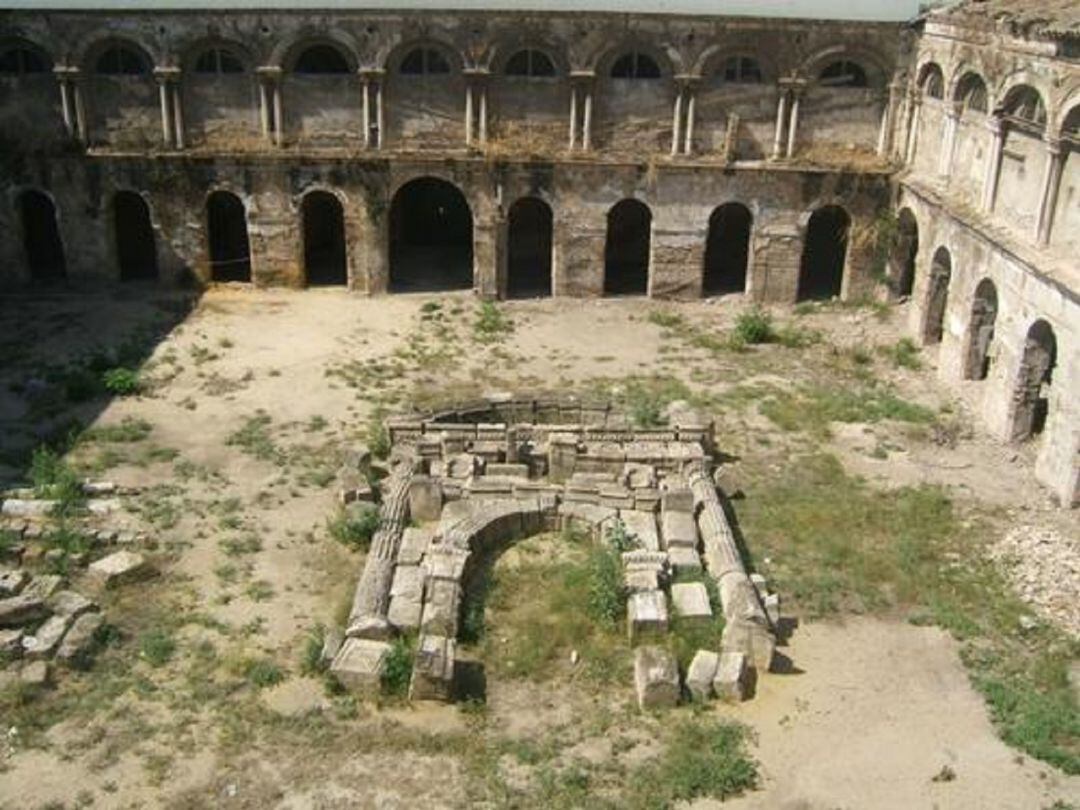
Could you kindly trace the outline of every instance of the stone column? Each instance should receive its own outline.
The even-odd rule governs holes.
[[[77,136],[84,145],[90,145],[90,136],[81,73],[76,69],[72,69],[69,74],[72,80],[71,85],[76,117],[76,126]]]
[[[282,83],[280,74],[273,85],[274,132],[276,145],[280,147],[284,142],[284,127],[283,104]]]
[[[791,159],[793,156],[797,138],[800,104],[802,92],[802,87],[793,87],[792,92],[792,100],[786,150],[786,158]]]
[[[673,127],[670,153],[673,157],[679,153],[681,141],[680,133],[682,114],[683,90],[683,86],[680,82],[676,88],[676,93],[673,111]]]
[[[266,80],[261,75],[258,80],[260,100],[260,118],[261,130],[263,138],[268,144],[271,140],[271,104],[270,91]]]
[[[466,146],[471,146],[473,141],[473,85],[470,76],[466,75],[465,115],[465,142]]]
[[[1055,137],[1048,136],[1045,142],[1047,155],[1036,228],[1036,243],[1041,247],[1049,243],[1065,159],[1067,153],[1063,148],[1061,140]]]
[[[946,109],[945,129],[944,127],[942,150],[940,154],[938,172],[946,181],[950,178],[955,149],[955,141],[962,109],[960,103],[949,103]]]
[[[891,151],[897,101],[903,89],[902,83],[895,79],[890,83],[886,107],[883,113],[877,148],[878,157],[886,158]]]
[[[174,132],[170,86],[171,70],[160,68],[156,68],[153,73],[158,84],[163,138],[163,145],[168,148],[174,145]]]
[[[692,79],[688,79],[686,87],[687,97],[687,101],[685,135],[683,150],[684,154],[688,155],[692,155],[694,150],[693,144],[696,110],[696,84]]]
[[[592,145],[592,128],[593,106],[593,86],[590,82],[585,88],[584,110],[583,131],[583,138],[582,142],[584,151],[591,151]]]
[[[779,86],[779,94],[772,157],[773,160],[779,160],[782,155],[782,150],[785,120],[787,115],[787,109],[788,87],[786,83],[781,82]]]
[[[577,97],[578,93],[576,84],[571,83],[569,137],[569,151],[573,152],[575,150],[577,141]]]
[[[68,76],[68,69],[59,66],[54,68],[54,74],[56,77],[60,93],[62,115],[66,134],[70,137],[76,136],[74,115],[70,98],[70,84]]]
[[[982,192],[981,205],[982,212],[989,214],[993,212],[995,203],[1002,159],[1005,129],[1003,121],[999,118],[993,115],[987,118],[986,125],[992,135],[993,141],[988,157]]]
[[[260,79],[261,116],[264,134],[268,142],[280,146],[283,142],[283,120],[281,90],[282,68],[275,66],[265,66],[257,69],[257,73]]]
[[[368,78],[361,69],[359,72],[361,84],[362,96],[362,137],[363,147],[368,150],[371,146],[371,115],[370,92],[370,83]]]
[[[373,74],[374,78],[373,86],[376,94],[376,125],[377,129],[376,133],[375,144],[375,149],[382,149],[385,141],[385,118],[384,95],[385,86],[384,77],[384,71],[379,70]]]
[[[922,99],[914,89],[909,96],[908,125],[907,138],[905,146],[904,162],[909,166],[913,164],[917,149],[918,133],[920,122],[920,114]]]
[[[485,74],[479,81],[478,87],[479,99],[478,127],[479,141],[481,147],[485,146],[487,142],[488,128],[488,88]]]
[[[179,69],[177,69],[171,83],[171,92],[173,113],[174,133],[174,138],[177,149],[184,150],[186,143],[182,99],[182,75]]]
[[[477,217],[474,233],[474,290],[482,300],[494,300],[499,297],[500,287],[499,281],[506,276],[504,264],[506,260],[507,222],[500,207],[496,206],[489,214]]]

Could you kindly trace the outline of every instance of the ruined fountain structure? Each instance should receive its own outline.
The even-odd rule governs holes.
[[[392,418],[386,423],[392,448],[389,475],[382,483],[381,518],[356,591],[344,641],[330,668],[343,684],[359,690],[377,687],[392,640],[397,634],[416,634],[417,644],[410,690],[411,699],[454,700],[456,650],[463,605],[474,576],[498,549],[517,539],[570,527],[587,529],[599,543],[620,523],[635,546],[622,554],[628,638],[634,649],[634,680],[642,707],[674,706],[682,695],[742,699],[756,676],[769,670],[775,649],[776,596],[767,594],[763,578],[748,575],[713,479],[713,424],[680,403],[669,408],[664,427],[633,428],[624,413],[609,405],[503,396],[426,415]],[[660,644],[673,614],[689,620],[711,620],[714,612],[705,583],[680,573],[703,573],[714,580],[725,622],[720,650],[699,650],[686,672],[680,672],[674,657]]]

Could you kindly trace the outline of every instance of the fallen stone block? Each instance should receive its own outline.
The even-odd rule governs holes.
[[[666,633],[669,625],[669,616],[667,604],[667,598],[664,592],[660,590],[632,592],[627,602],[627,625],[630,642],[634,643],[643,636]]]
[[[104,617],[99,613],[84,613],[76,618],[67,632],[56,651],[56,660],[72,666],[86,666],[95,646],[97,632],[104,622]]]
[[[78,592],[70,590],[59,590],[46,600],[47,607],[55,614],[66,615],[74,618],[97,608],[96,603]]]
[[[694,508],[693,493],[688,487],[679,487],[664,488],[661,493],[661,512],[665,513],[670,511],[677,512],[693,513]]]
[[[28,585],[26,586],[21,595],[46,600],[53,596],[61,587],[63,580],[61,576],[53,574],[43,574],[34,577]]]
[[[433,521],[438,520],[442,511],[443,501],[443,494],[441,485],[438,480],[427,476],[414,476],[409,486],[409,513],[412,519],[419,521]]]
[[[692,548],[681,546],[676,546],[668,549],[669,562],[672,569],[677,572],[697,573],[703,570],[702,562],[697,551]]]
[[[746,620],[735,620],[725,625],[722,638],[722,649],[726,652],[741,652],[745,654],[750,665],[759,673],[767,672],[771,668],[776,643],[774,635],[767,626]]]
[[[20,569],[0,569],[0,597],[4,598],[17,595],[22,591],[25,586],[30,580],[30,575],[27,571]]]
[[[341,628],[335,626],[327,629],[323,635],[323,641],[320,653],[320,663],[327,668],[331,665],[338,654],[345,641],[345,635]]]
[[[59,502],[52,500],[38,500],[16,499],[5,499],[0,506],[0,512],[3,516],[12,517],[44,518],[52,514]]]
[[[713,684],[719,667],[720,657],[718,653],[706,650],[698,650],[693,658],[687,671],[686,684],[688,689],[695,700],[706,701],[712,697],[714,688]]]
[[[673,654],[664,648],[646,645],[637,647],[634,652],[634,668],[635,688],[639,707],[643,710],[650,710],[675,707],[681,695],[677,662]]]
[[[21,669],[19,675],[20,680],[25,684],[29,686],[43,688],[48,686],[51,681],[51,668],[48,662],[43,660],[37,660],[25,664]]]
[[[44,599],[25,592],[20,595],[0,600],[0,628],[21,627],[41,620],[48,616],[49,612]]]
[[[9,659],[21,657],[22,653],[22,641],[24,634],[23,629],[5,629],[0,631],[0,656]]]
[[[719,699],[732,702],[740,702],[746,698],[748,692],[749,676],[749,669],[747,657],[743,652],[727,651],[720,654],[718,665],[713,683],[713,690]]]
[[[415,658],[410,685],[409,696],[411,700],[428,700],[447,701],[452,700],[455,665],[456,643],[453,638],[444,636],[425,634],[420,637]]]
[[[94,499],[86,502],[87,511],[91,514],[98,516],[104,516],[122,510],[122,502],[116,498],[109,499]]]
[[[444,580],[429,580],[426,586],[426,591],[421,620],[421,627],[425,634],[456,637],[458,628],[458,617],[460,610],[461,589],[456,581]]]
[[[421,599],[408,596],[393,596],[390,601],[387,614],[387,620],[392,627],[400,631],[406,632],[418,629],[421,624],[423,605]]]
[[[349,638],[345,641],[330,667],[330,671],[345,688],[361,694],[371,694],[379,689],[386,658],[391,650],[391,643],[366,639]]]
[[[624,568],[624,585],[628,593],[633,593],[643,591],[654,591],[659,590],[661,586],[659,569],[649,567],[631,568]]]
[[[623,522],[627,532],[641,549],[649,551],[660,551],[660,541],[655,514],[628,509],[620,511],[620,518]]]
[[[409,527],[404,530],[396,559],[398,565],[418,565],[427,549],[431,541],[433,534],[431,530],[414,527]]]
[[[661,524],[664,547],[668,549],[675,547],[685,547],[697,550],[698,544],[698,532],[696,522],[691,514],[687,512],[670,511],[662,513]]]
[[[149,577],[154,573],[153,569],[145,558],[137,553],[124,550],[114,553],[91,564],[88,568],[87,574],[91,582],[96,586],[102,589],[109,589]]]
[[[491,463],[486,465],[485,476],[510,478],[517,479],[528,479],[529,475],[529,469],[527,464],[517,463]]]
[[[686,583],[677,583],[671,586],[671,595],[674,609],[676,614],[686,620],[706,622],[712,620],[713,614],[707,590],[703,582],[690,582]]]
[[[399,564],[395,567],[389,596],[404,596],[418,599],[422,596],[424,580],[424,573],[419,565],[405,565]]]
[[[71,616],[59,615],[53,615],[40,626],[34,636],[24,636],[22,641],[24,657],[33,660],[41,658],[51,658],[60,644],[64,635],[75,620]]]

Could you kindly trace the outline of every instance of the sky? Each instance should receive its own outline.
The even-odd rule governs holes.
[[[298,9],[303,8],[362,9],[424,9],[463,10],[582,11],[696,14],[893,21],[909,20],[917,15],[920,0],[144,0],[138,3],[127,0],[0,0],[0,9],[69,9],[90,10],[228,8]]]

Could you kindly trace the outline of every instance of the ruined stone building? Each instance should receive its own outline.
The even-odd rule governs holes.
[[[1080,11],[1063,0],[967,0],[917,19],[914,0],[880,2],[885,20],[753,17],[761,2],[613,4],[641,11],[615,14],[599,2],[533,4],[582,11],[438,10],[439,2],[358,0],[328,11],[303,0],[271,9],[214,7],[204,2],[146,4],[139,10],[65,10],[62,0],[24,6],[0,11],[0,280],[6,287],[63,279],[71,285],[153,278],[162,283],[242,282],[263,286],[343,285],[369,295],[408,290],[474,289],[481,297],[642,295],[680,300],[735,292],[769,304],[825,298],[911,297],[912,336],[924,345],[939,344],[940,376],[973,403],[991,433],[1005,441],[1039,440],[1037,475],[1067,504],[1080,500],[1080,269]]]

